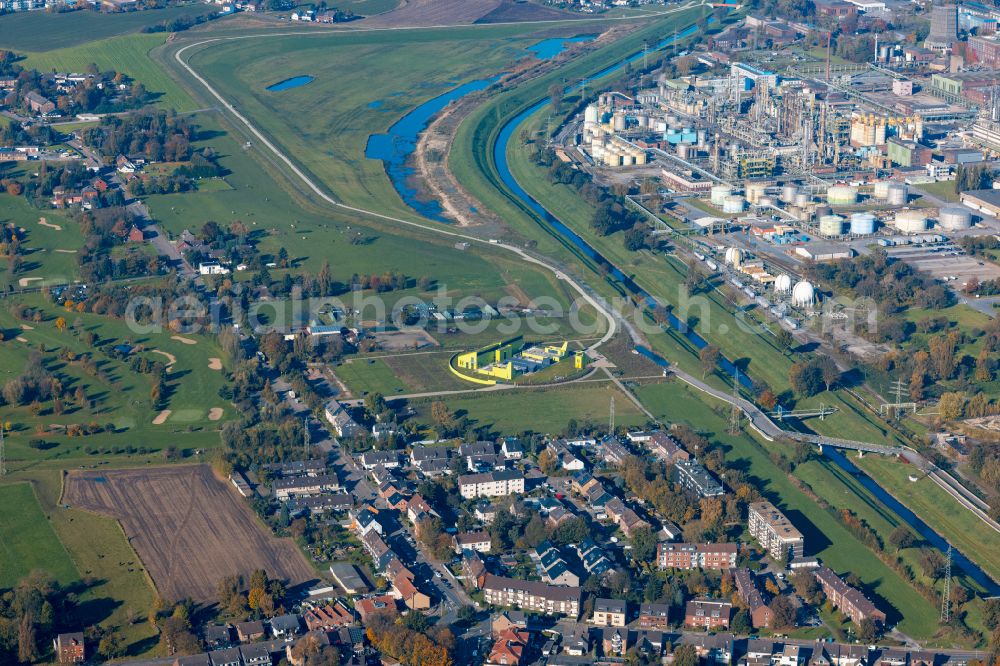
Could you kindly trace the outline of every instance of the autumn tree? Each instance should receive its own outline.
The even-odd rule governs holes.
[[[707,344],[701,349],[699,353],[703,374],[703,379],[711,372],[715,369],[721,355],[719,348],[711,344]]]

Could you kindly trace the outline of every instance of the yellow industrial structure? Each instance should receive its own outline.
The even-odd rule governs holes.
[[[570,354],[567,342],[527,346],[520,335],[507,340],[483,347],[477,350],[458,354],[454,359],[453,371],[467,371],[487,379],[477,378],[461,372],[454,372],[460,377],[480,383],[496,383],[496,381],[510,381],[519,376],[533,373],[565,360]],[[573,351],[574,369],[583,369],[585,365],[585,356],[582,351]]]

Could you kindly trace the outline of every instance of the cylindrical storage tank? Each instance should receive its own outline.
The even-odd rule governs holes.
[[[902,183],[891,183],[887,189],[886,199],[889,205],[894,206],[902,206],[906,205],[908,197],[907,192],[907,186]]]
[[[801,208],[805,208],[810,202],[810,198],[808,194],[800,192],[795,194],[794,199],[794,204]]]
[[[598,111],[596,106],[592,105],[588,105],[585,110],[585,122],[590,123],[598,123]]]
[[[722,209],[724,213],[740,213],[745,210],[746,202],[743,196],[735,195],[731,195],[726,197],[723,201]]]
[[[625,128],[625,116],[622,114],[615,114],[613,121],[613,126],[615,131],[623,131]]]
[[[972,217],[971,212],[963,207],[957,206],[946,207],[941,209],[938,218],[940,227],[945,230],[958,230],[967,229],[972,226]]]
[[[828,236],[839,236],[843,234],[843,228],[844,218],[836,215],[827,215],[819,218],[819,230],[821,235]]]
[[[723,204],[724,199],[732,194],[732,187],[724,184],[712,185],[710,192],[710,201],[713,205],[720,206]]]
[[[830,206],[824,205],[819,205],[815,207],[814,212],[817,218],[832,214],[832,210]]]
[[[751,203],[757,203],[766,191],[766,185],[759,183],[747,183],[745,188],[747,201]]]
[[[869,213],[856,213],[851,215],[850,222],[850,233],[856,235],[870,235],[874,233],[875,229],[875,216]]]
[[[791,203],[796,202],[796,197],[799,193],[797,187],[793,185],[786,185],[782,187],[780,198],[782,202]]]
[[[919,210],[901,210],[896,213],[894,220],[894,224],[899,231],[906,233],[920,233],[926,231],[928,227],[927,217],[926,214]]]
[[[889,187],[892,183],[892,181],[879,181],[874,183],[873,194],[876,199],[885,200],[888,198],[888,193]]]
[[[725,251],[725,262],[738,268],[742,263],[743,253],[739,248],[731,247]]]
[[[839,185],[830,187],[827,191],[827,200],[830,205],[852,205],[858,202],[858,192],[856,188],[849,186],[844,186]]]
[[[690,154],[691,148],[690,144],[678,143],[676,149],[677,155],[682,159],[688,159]]]
[[[774,206],[775,202],[773,198],[769,196],[762,196],[757,201],[758,205],[763,206]]]
[[[781,294],[791,292],[791,277],[786,274],[780,274],[776,279],[774,285],[775,292]]]

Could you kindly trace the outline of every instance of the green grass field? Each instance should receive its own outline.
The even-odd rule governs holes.
[[[615,401],[615,425],[640,426],[646,422],[646,418],[631,401],[609,382],[583,382],[563,387],[540,389],[515,389],[491,392],[469,396],[444,396],[440,399],[452,412],[469,418],[473,427],[488,427],[492,431],[507,435],[515,435],[524,432],[555,433],[562,432],[572,417],[579,422],[605,423],[608,419],[611,399]],[[412,404],[417,411],[416,422],[430,426],[431,401]]]
[[[125,13],[104,13],[93,11],[81,11],[58,14],[43,12],[20,12],[5,17],[0,42],[0,47],[18,52],[31,51],[46,51],[71,47],[94,41],[137,32],[143,28],[182,17],[194,17],[209,12],[210,8],[200,3],[192,3],[187,5]],[[68,71],[83,71],[87,61]]]
[[[89,63],[94,63],[102,70],[113,70],[122,72],[143,84],[149,92],[155,94],[157,106],[172,108],[180,112],[192,111],[198,107],[191,98],[163,68],[148,55],[150,51],[164,44],[167,37],[166,33],[124,35],[95,41],[85,41],[77,45],[44,51],[24,51],[25,58],[20,64],[24,67],[37,69],[41,71],[82,71]]]
[[[687,423],[724,446],[727,461],[746,470],[755,486],[780,507],[805,536],[807,553],[819,556],[824,563],[840,573],[849,571],[857,573],[874,594],[874,602],[890,614],[890,622],[897,622],[900,630],[914,637],[929,638],[938,631],[937,612],[913,588],[879,560],[870,550],[855,539],[833,517],[797,488],[771,460],[762,446],[748,436],[731,436],[726,431],[728,407],[698,394],[679,382],[668,382],[642,387],[636,392],[645,405],[667,422]],[[834,477],[826,477],[829,488],[836,488]],[[842,500],[830,502],[837,506],[845,505]]]
[[[217,42],[188,56],[190,64],[213,84],[262,130],[288,151],[292,158],[323,182],[336,197],[355,205],[413,219],[416,214],[398,198],[388,179],[381,160],[367,159],[364,154],[369,135],[385,132],[390,125],[414,107],[469,80],[494,75],[526,55],[524,48],[531,42],[523,37],[535,27],[504,26],[441,30],[383,31],[354,34],[312,34]],[[307,85],[278,92],[265,90],[270,85],[299,74],[316,77]]]
[[[940,181],[938,182],[921,184],[914,187],[918,192],[923,191],[949,202],[957,202],[959,197],[955,190],[955,181]]]
[[[40,508],[31,485],[26,482],[0,486],[0,504],[5,508],[0,514],[0,590],[8,589],[33,570],[42,570],[64,585],[80,578],[72,561]]]
[[[77,260],[75,253],[83,244],[83,238],[78,225],[62,212],[57,210],[41,210],[33,208],[23,196],[16,197],[0,193],[0,224],[12,224],[26,229],[22,269],[15,275],[11,275],[7,261],[0,263],[0,287],[35,287],[47,284],[64,284],[72,281],[78,277]],[[41,217],[49,224],[61,227],[57,229],[40,224]]]

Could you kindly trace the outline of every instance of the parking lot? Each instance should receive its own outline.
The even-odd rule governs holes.
[[[887,248],[889,256],[906,262],[918,270],[926,273],[956,289],[960,289],[974,277],[983,282],[1000,278],[1000,266],[967,255],[958,247],[952,244],[930,246],[911,246]]]

